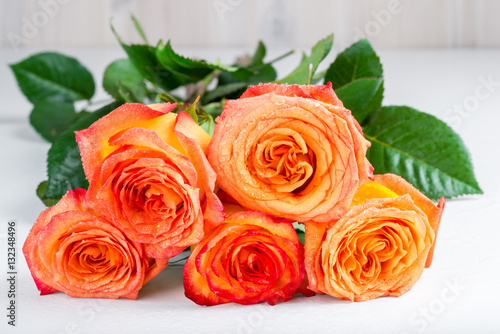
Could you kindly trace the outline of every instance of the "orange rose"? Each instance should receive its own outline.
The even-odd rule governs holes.
[[[306,221],[327,222],[340,218],[347,210],[356,190],[362,182],[371,176],[372,168],[365,156],[370,143],[364,139],[360,126],[334,93],[330,84],[322,86],[310,86],[266,84],[249,88],[238,100],[227,101],[222,115],[217,118],[214,134],[208,149],[208,158],[218,176],[217,183],[226,192],[245,207],[302,222]]]
[[[87,196],[90,205],[101,214],[110,218],[132,240],[145,244],[145,252],[149,257],[166,259],[176,255],[189,246],[198,243],[203,237],[204,224],[208,230],[218,225],[223,219],[223,207],[214,192],[215,184],[215,173],[209,165],[204,152],[210,139],[209,135],[184,112],[177,114],[169,112],[176,106],[171,104],[159,104],[148,107],[140,104],[124,104],[86,129],[75,133],[80,149],[85,173],[90,183]]]
[[[195,248],[184,266],[184,281],[185,295],[199,305],[214,305],[232,302],[243,304],[253,304],[265,301],[272,305],[279,301],[286,301],[292,298],[302,282],[305,274],[303,259],[303,246],[299,241],[292,224],[287,219],[280,219],[264,213],[253,211],[243,211],[229,215],[225,221],[202,240]]]
[[[47,209],[41,213],[26,239],[23,250],[28,265],[36,284],[42,295],[57,291],[61,291],[73,297],[117,298],[121,297],[135,299],[142,286],[167,266],[168,260],[146,259],[141,245],[128,239],[123,233],[104,218],[96,214],[90,209],[85,201],[85,190],[78,189],[74,191],[69,191],[56,205]]]
[[[430,266],[434,244],[444,205],[444,198],[437,206],[402,178],[393,174],[375,175],[375,181],[366,181],[359,189],[353,200],[353,205],[339,221],[330,224],[306,223],[305,248],[306,260],[305,260],[310,289],[319,293],[325,293],[341,299],[349,299],[353,301],[363,301],[388,295],[397,297],[408,291],[420,277],[425,266]]]

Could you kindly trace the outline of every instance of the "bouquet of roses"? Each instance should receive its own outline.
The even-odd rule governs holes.
[[[319,42],[290,75],[276,82],[276,72],[267,83],[255,85],[273,70],[272,63],[262,63],[266,52],[261,43],[250,63],[227,66],[181,57],[167,45],[123,45],[130,59],[109,65],[104,78],[105,87],[118,101],[95,112],[73,112],[67,125],[49,129],[37,120],[48,104],[73,106],[73,100],[59,91],[35,96],[22,77],[32,61],[52,61],[46,53],[12,66],[22,90],[35,105],[31,120],[41,134],[52,133],[54,143],[49,155],[49,181],[41,184],[37,194],[51,206],[39,215],[22,249],[40,294],[62,291],[73,297],[137,298],[140,288],[167,267],[170,258],[190,248],[183,272],[185,295],[200,306],[233,302],[242,304],[287,301],[297,294],[328,294],[337,298],[362,301],[388,295],[397,297],[408,291],[431,264],[445,197],[479,192],[465,148],[454,132],[435,118],[407,107],[382,107],[383,80],[378,58],[365,40],[357,43],[339,55],[326,72],[315,73],[317,66],[331,49],[331,37]],[[461,163],[459,172],[450,164],[443,165],[438,158],[427,155],[441,145],[441,154]],[[184,101],[171,93],[182,85],[187,89]],[[137,50],[154,56],[141,59]],[[215,88],[209,89],[211,80],[219,82]],[[309,84],[324,79],[325,84]],[[80,168],[85,178],[77,178]]]

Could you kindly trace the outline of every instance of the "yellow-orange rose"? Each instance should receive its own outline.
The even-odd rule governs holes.
[[[239,99],[226,101],[222,115],[216,119],[215,131],[208,149],[208,158],[217,175],[217,184],[244,207],[297,221],[329,222],[340,218],[347,210],[356,190],[362,182],[371,176],[372,168],[365,156],[370,143],[364,139],[360,126],[334,93],[330,85],[307,86],[266,84],[249,88]]]
[[[80,189],[70,190],[56,205],[47,209],[41,213],[26,239],[23,250],[29,268],[36,284],[42,295],[57,291],[61,291],[73,297],[117,298],[121,297],[135,299],[142,286],[167,266],[168,260],[156,260],[145,257],[142,245],[132,241],[102,216],[98,215],[89,208],[85,200],[85,190]]]
[[[315,292],[328,294],[338,298],[356,301],[363,301],[387,295],[399,296],[408,291],[420,277],[425,267],[430,265],[437,232],[444,206],[444,198],[437,206],[402,178],[392,174],[375,175],[375,181],[367,181],[361,186],[353,200],[353,205],[345,215],[334,224],[306,223],[306,231],[305,242],[306,268],[309,281],[309,288]]]
[[[80,148],[84,170],[90,184],[87,195],[89,203],[96,211],[109,218],[131,239],[144,244],[146,253],[149,257],[166,259],[176,255],[187,247],[197,243],[202,239],[205,227],[208,231],[224,220],[223,207],[214,192],[215,184],[215,175],[206,158],[205,151],[210,139],[209,135],[184,112],[177,114],[169,112],[176,106],[171,104],[161,104],[149,106],[138,104],[125,104],[93,124],[87,129],[76,132],[76,138]]]

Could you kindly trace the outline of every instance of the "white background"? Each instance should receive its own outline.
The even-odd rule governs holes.
[[[11,46],[9,33],[22,35],[26,21],[35,24],[36,32],[32,33],[26,28],[26,37],[29,45],[93,46],[116,46],[116,41],[109,29],[110,17],[122,36],[127,40],[139,40],[129,22],[129,13],[134,13],[139,19],[153,42],[159,39],[172,39],[173,46],[242,46],[253,47],[260,38],[269,43],[292,47],[308,47],[312,42],[334,32],[339,44],[351,43],[360,32],[369,37],[376,47],[500,47],[500,22],[498,18],[500,11],[500,2],[496,0],[295,0],[65,0],[1,0],[0,5],[0,45]]]
[[[436,116],[451,125],[461,136],[470,152],[477,178],[485,195],[449,200],[446,205],[438,237],[433,265],[424,274],[411,291],[399,298],[383,298],[361,303],[350,303],[327,296],[298,297],[273,307],[266,305],[242,306],[234,304],[210,307],[199,307],[183,296],[182,266],[170,266],[143,288],[137,300],[87,300],[70,298],[61,293],[40,297],[21,253],[21,247],[31,226],[44,207],[35,194],[37,183],[46,178],[45,161],[49,144],[41,139],[28,124],[30,105],[21,94],[6,63],[17,62],[33,52],[49,49],[47,45],[34,41],[17,51],[7,44],[0,50],[0,311],[0,332],[7,333],[246,333],[500,333],[498,312],[500,265],[500,251],[498,239],[500,234],[500,151],[498,144],[500,117],[500,50],[472,49],[413,49],[409,50],[387,49],[382,46],[376,49],[384,66],[386,92],[383,105],[408,105]],[[17,280],[17,328],[7,326],[7,222],[13,219],[17,222],[18,271]],[[50,48],[78,57],[94,74],[97,86],[101,85],[101,77],[106,65],[125,54],[111,44],[105,48],[61,46],[53,39]],[[237,46],[181,47],[182,53],[227,63],[256,44],[257,38]],[[277,65],[282,76],[296,65],[299,54]],[[271,59],[288,49],[285,45],[268,45]],[[38,38],[50,39],[52,35],[40,30]],[[390,25],[377,38],[389,38],[383,33],[392,29]],[[106,98],[100,88],[95,99]],[[315,38],[306,42],[308,48],[316,42]],[[333,61],[333,52],[324,65]],[[77,6],[75,0],[66,6]]]

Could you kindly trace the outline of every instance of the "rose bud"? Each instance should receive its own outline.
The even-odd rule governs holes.
[[[253,304],[265,301],[272,305],[279,301],[286,301],[292,298],[297,291],[303,280],[305,273],[303,259],[303,245],[299,242],[298,237],[290,221],[255,211],[241,211],[228,216],[222,224],[216,228],[199,243],[193,250],[184,267],[184,281],[185,295],[197,304],[207,306],[233,302],[241,304]]]
[[[305,223],[305,260],[310,289],[318,293],[325,293],[341,299],[348,299],[354,301],[364,301],[387,295],[397,297],[410,290],[420,277],[425,267],[430,266],[433,249],[444,206],[444,198],[436,205],[401,177],[392,174],[376,175],[374,181],[367,181],[360,187],[353,200],[353,204],[347,213],[337,222],[327,224],[313,223]]]
[[[249,88],[239,99],[226,101],[222,115],[217,118],[213,137],[208,149],[208,158],[216,173],[218,186],[245,207],[300,222],[311,221],[324,223],[338,219],[346,212],[359,185],[372,175],[372,168],[365,156],[370,143],[363,137],[359,124],[336,96],[329,83],[328,85],[309,86],[266,84]]]
[[[115,225],[122,229],[129,238],[137,242],[144,243],[146,253],[149,257],[166,259],[175,256],[187,247],[197,243],[202,239],[205,227],[208,231],[220,223],[224,216],[222,204],[214,193],[216,175],[208,163],[204,152],[211,137],[185,112],[177,114],[169,112],[176,106],[172,104],[160,104],[149,106],[138,104],[125,104],[99,120],[86,129],[75,133],[80,148],[85,174],[89,180],[88,201],[101,214],[110,217]]]
[[[41,295],[61,291],[73,297],[116,298],[125,298],[136,299],[139,291],[142,286],[167,266],[167,260],[156,260],[146,257],[141,244],[131,241],[123,233],[104,218],[91,210],[85,201],[85,189],[77,189],[74,191],[70,190],[56,205],[47,209],[41,213],[29,234],[23,247],[23,251],[29,268]]]

